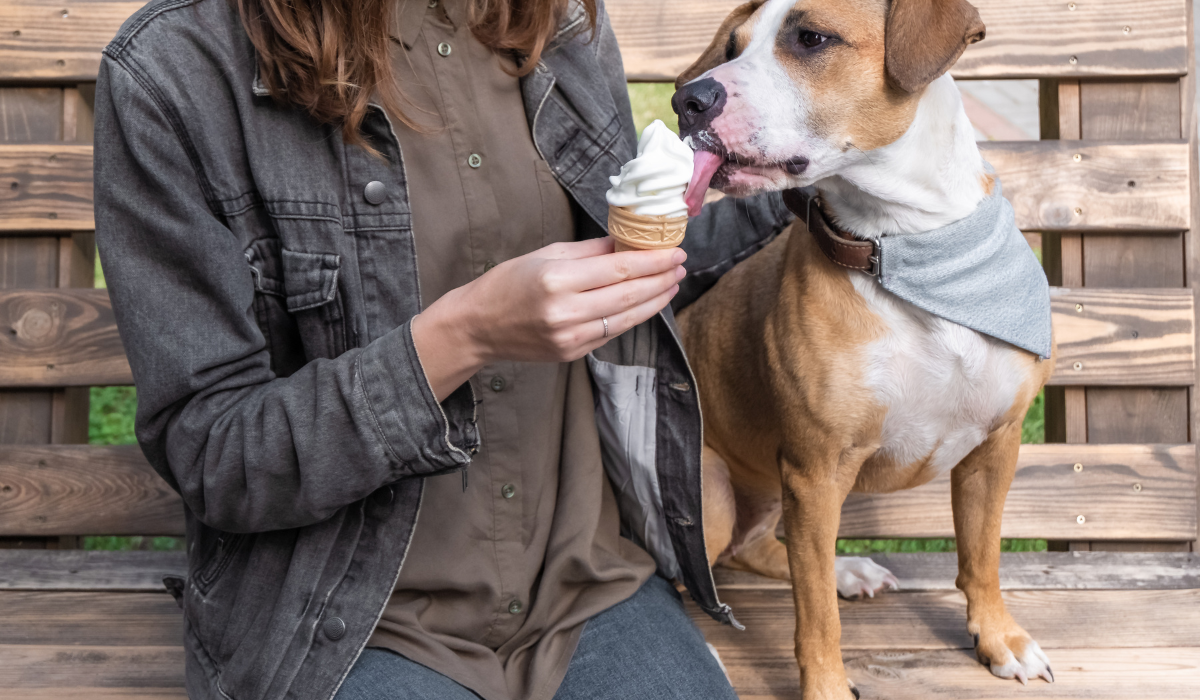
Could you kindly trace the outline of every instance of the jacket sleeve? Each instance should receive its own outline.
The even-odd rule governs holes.
[[[672,302],[673,310],[679,311],[697,299],[738,263],[764,247],[795,218],[783,203],[780,193],[771,192],[747,198],[726,197],[705,206],[700,215],[690,220],[682,248],[689,254],[685,267],[689,273],[680,284],[680,290]],[[631,115],[627,83],[618,45],[605,6],[600,3],[596,33],[596,48],[600,63],[604,68],[614,102],[626,115]]]
[[[238,241],[210,206],[203,171],[174,115],[155,98],[156,91],[133,70],[106,56],[100,68],[95,105],[95,206],[97,239],[116,318],[138,390],[137,438],[150,463],[182,496],[187,507],[206,525],[231,532],[255,532],[309,526],[398,479],[464,467],[478,442],[471,389],[466,383],[441,405],[435,400],[418,358],[407,322],[366,346],[332,359],[312,361],[285,379],[272,374],[266,342],[253,316],[254,291],[251,272]]]

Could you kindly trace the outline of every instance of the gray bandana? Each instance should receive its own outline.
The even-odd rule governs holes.
[[[919,233],[886,235],[874,241],[876,249],[871,266],[883,289],[930,313],[1049,359],[1052,345],[1051,309],[1048,282],[1040,263],[1016,226],[1013,207],[1002,195],[1000,181],[996,178],[994,194],[984,199],[972,214],[943,228]],[[834,230],[819,207],[813,205],[817,192],[812,188],[784,192],[785,203],[803,220],[806,216],[810,231],[814,225]]]
[[[878,242],[880,253],[880,284],[889,292],[937,316],[993,337],[1049,359],[1052,345],[1051,307],[1048,282],[1040,263],[1016,225],[1013,207],[1002,195],[1000,181],[996,178],[994,195],[984,199],[970,216],[944,227],[923,233],[884,236]]]

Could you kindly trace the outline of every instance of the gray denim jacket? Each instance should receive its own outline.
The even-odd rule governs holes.
[[[409,322],[421,306],[404,166],[389,120],[379,108],[370,111],[361,129],[385,159],[343,144],[340,131],[267,97],[257,79],[254,50],[228,0],[156,0],[129,19],[105,51],[96,90],[96,234],[121,334],[138,389],[137,437],[150,463],[182,496],[186,507],[189,574],[172,586],[184,610],[188,693],[192,699],[331,698],[370,636],[401,568],[420,505],[424,475],[467,468],[479,443],[471,388],[466,384],[440,404],[434,399],[413,347]],[[701,522],[701,417],[693,380],[668,309],[590,356],[606,465],[618,492],[625,532],[653,553],[663,573],[681,579],[704,611],[729,622],[729,609],[718,601],[706,558]],[[574,202],[579,238],[605,235],[607,178],[635,153],[636,141],[618,47],[603,7],[594,38],[579,7],[573,8],[543,60],[521,83],[534,142]],[[676,305],[687,303],[780,230],[791,217],[778,196],[716,202],[690,224],[687,239],[690,271]],[[383,201],[367,201],[363,188],[377,180],[387,189]]]

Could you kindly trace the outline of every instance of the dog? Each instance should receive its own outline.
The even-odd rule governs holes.
[[[950,471],[959,571],[956,584],[967,598],[967,626],[980,661],[1001,679],[1054,681],[1049,659],[1007,611],[999,590],[1000,525],[1004,502],[1015,471],[1024,415],[1053,369],[1046,290],[1046,357],[937,316],[884,290],[870,268],[843,267],[823,247],[869,246],[874,238],[935,230],[966,218],[995,193],[997,182],[982,159],[949,68],[986,31],[975,8],[964,0],[752,0],[731,12],[702,56],[677,80],[673,103],[684,139],[698,152],[696,178],[686,197],[695,210],[709,185],[735,197],[780,190],[800,217],[785,232],[731,271],[678,317],[683,341],[692,361],[705,419],[703,527],[710,561],[793,582],[796,617],[795,649],[804,700],[844,700],[858,695],[843,668],[837,596],[872,595],[897,583],[890,573],[866,559],[834,557],[841,507],[849,491],[888,492],[917,486]],[[814,210],[836,233],[826,241],[812,232]],[[817,196],[798,199],[794,188],[816,186]],[[774,537],[781,515],[787,544]]]

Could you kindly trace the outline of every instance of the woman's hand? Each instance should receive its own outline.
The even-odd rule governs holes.
[[[498,361],[567,362],[584,356],[612,338],[655,315],[671,301],[685,272],[681,266],[687,255],[680,249],[613,253],[611,238],[568,243],[557,243],[503,263],[472,282],[446,294],[412,321],[413,340],[436,398],[441,401],[485,365]],[[602,318],[607,318],[609,334],[606,339]]]

